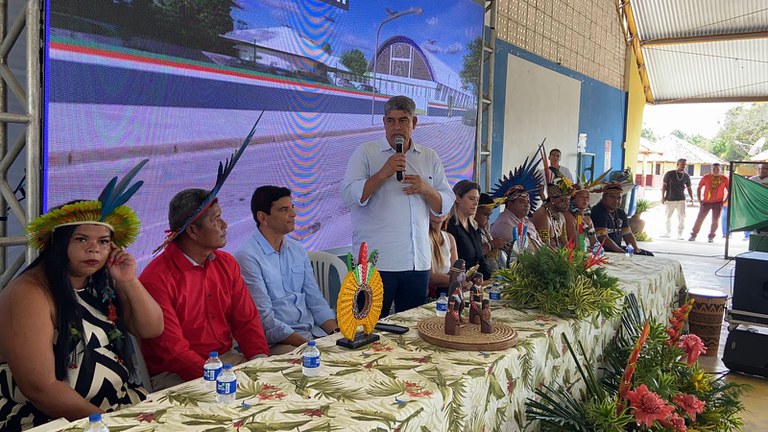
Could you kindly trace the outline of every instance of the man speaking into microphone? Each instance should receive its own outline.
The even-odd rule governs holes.
[[[360,145],[350,157],[341,188],[343,200],[350,209],[353,228],[353,251],[357,251],[361,242],[367,242],[370,251],[379,250],[377,265],[384,285],[384,301],[381,317],[387,316],[394,301],[397,313],[425,304],[431,263],[431,248],[428,234],[430,214],[445,216],[453,205],[454,195],[447,181],[442,163],[434,150],[414,143],[412,135],[417,123],[415,102],[406,96],[394,96],[385,103],[383,120],[386,138]]]

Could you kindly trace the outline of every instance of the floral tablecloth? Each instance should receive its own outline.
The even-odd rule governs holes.
[[[574,344],[581,343],[592,361],[600,361],[603,348],[619,326],[618,318],[607,321],[597,318],[585,320],[563,319],[540,314],[532,310],[516,310],[502,304],[494,306],[493,317],[514,327],[519,332],[520,342],[516,347],[496,352],[466,352],[436,347],[421,340],[415,328],[420,319],[434,316],[434,303],[390,317],[389,321],[409,326],[412,330],[403,335],[383,333],[380,341],[359,350],[349,350],[335,346],[336,335],[317,340],[322,356],[323,376],[310,378],[302,377],[299,352],[251,361],[236,368],[238,387],[236,403],[216,404],[214,392],[205,390],[201,379],[152,395],[146,402],[104,416],[111,431],[336,431],[516,431],[525,429],[525,402],[539,386],[564,384],[579,392],[581,384],[572,359],[566,350],[565,336]],[[611,255],[608,271],[619,278],[622,288],[637,295],[647,314],[662,316],[668,313],[685,281],[679,262],[653,257]],[[81,431],[87,421],[72,422],[61,430]]]

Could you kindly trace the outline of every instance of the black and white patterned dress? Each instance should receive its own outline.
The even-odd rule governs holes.
[[[74,364],[68,370],[67,382],[78,393],[94,405],[108,411],[116,410],[123,406],[136,403],[146,398],[146,392],[141,386],[129,382],[129,372],[118,358],[117,351],[109,340],[108,336],[113,327],[104,312],[105,305],[88,289],[78,292],[78,301],[83,319],[83,326],[88,356],[84,355],[84,345],[82,341],[75,346]],[[18,431],[48,422],[50,418],[28,402],[17,386],[7,362],[0,365],[0,432],[9,431]],[[127,336],[124,343],[128,343]]]

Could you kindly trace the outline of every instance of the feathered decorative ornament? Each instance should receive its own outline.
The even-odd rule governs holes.
[[[538,150],[533,155],[538,155],[539,159],[527,157],[522,165],[512,170],[506,175],[499,179],[491,193],[491,197],[498,203],[502,203],[513,198],[513,196],[519,193],[528,193],[531,205],[531,214],[534,210],[539,196],[539,188],[543,183],[543,179],[542,172],[535,169],[541,162],[541,155],[540,151],[544,145],[545,139],[540,145]]]
[[[575,195],[579,193],[595,193],[600,191],[603,184],[603,179],[612,171],[609,169],[593,180],[589,182],[583,174],[580,180],[574,185],[571,195]]]
[[[108,227],[113,233],[113,242],[119,247],[123,248],[133,243],[139,231],[140,223],[134,211],[125,204],[143,184],[143,180],[128,186],[132,180],[149,160],[144,159],[126,174],[122,181],[117,184],[117,175],[106,185],[99,196],[98,201],[78,201],[53,209],[30,222],[27,227],[29,245],[39,251],[43,251],[53,232],[58,228],[62,226],[88,224],[98,224]]]
[[[367,335],[371,333],[378,321],[383,303],[383,283],[380,275],[375,266],[377,250],[368,255],[367,243],[363,242],[360,246],[357,265],[354,265],[351,252],[347,256],[347,264],[349,271],[342,282],[336,305],[337,321],[341,332],[348,340],[353,340],[359,326],[363,326],[363,332]],[[362,307],[357,303],[359,298],[363,299]]]
[[[217,177],[215,184],[206,198],[187,220],[177,229],[172,231],[170,230],[166,231],[168,234],[163,243],[153,250],[153,255],[161,251],[179,235],[187,229],[187,227],[200,217],[212,204],[216,202],[216,197],[218,193],[235,166],[243,152],[250,142],[263,115],[264,111],[263,109],[255,122],[250,132],[238,149],[234,151],[231,157],[226,159],[224,163],[219,162]]]

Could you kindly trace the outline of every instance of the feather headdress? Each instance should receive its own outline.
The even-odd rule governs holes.
[[[54,209],[30,222],[27,228],[29,246],[42,251],[55,229],[62,226],[88,224],[100,224],[108,227],[113,233],[113,242],[119,247],[123,248],[131,244],[138,234],[140,225],[139,221],[134,211],[124,204],[128,201],[143,184],[143,180],[129,185],[138,172],[149,160],[144,159],[126,174],[122,181],[117,184],[117,175],[104,187],[97,201],[79,201],[70,203]]]
[[[497,202],[504,202],[515,198],[521,194],[528,194],[531,204],[531,210],[534,210],[539,194],[539,188],[543,182],[542,172],[535,168],[541,163],[540,149],[543,148],[544,142],[543,140],[533,158],[527,157],[522,165],[512,170],[506,175],[499,179],[491,193],[491,197]],[[538,154],[538,159],[535,158]]]
[[[221,188],[228,177],[255,133],[258,124],[263,115],[264,111],[263,109],[259,116],[256,120],[250,132],[238,149],[234,151],[231,157],[225,160],[223,164],[219,162],[217,177],[215,184],[211,191],[196,210],[190,216],[178,229],[166,231],[168,234],[162,244],[153,250],[153,255],[162,250],[184,231],[212,205],[216,201],[216,197]]]

